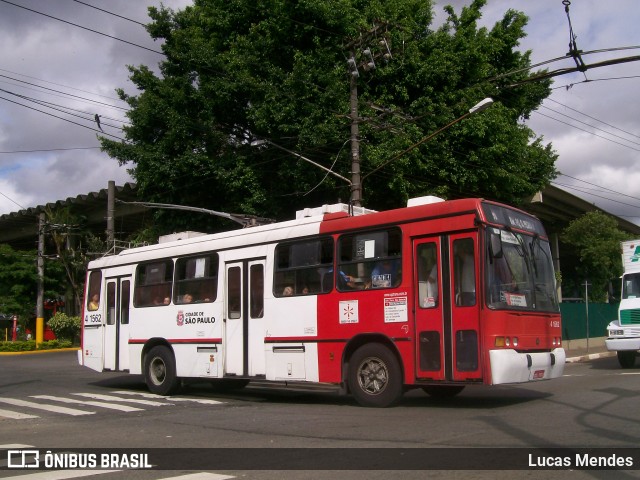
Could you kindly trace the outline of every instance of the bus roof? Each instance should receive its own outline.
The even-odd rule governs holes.
[[[489,223],[504,224],[502,219],[487,219],[488,212],[495,213],[513,212],[515,217],[539,223],[536,218],[522,211],[500,204],[476,198],[434,202],[378,212],[363,209],[352,216],[347,213],[347,205],[341,204],[324,206],[317,209],[307,209],[300,211],[297,219],[213,234],[199,235],[176,235],[177,240],[124,250],[116,255],[108,256],[90,262],[89,269],[120,265],[155,259],[162,256],[177,256],[209,250],[222,249],[269,243],[319,234],[370,228],[437,218],[442,218],[467,214]],[[487,207],[484,212],[483,205]]]

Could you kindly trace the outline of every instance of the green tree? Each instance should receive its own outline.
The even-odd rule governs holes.
[[[629,235],[618,228],[615,219],[605,213],[594,211],[585,214],[570,223],[562,233],[561,240],[572,248],[578,260],[575,269],[575,275],[563,275],[563,282],[573,282],[578,286],[587,279],[591,285],[589,292],[589,299],[595,301],[605,301],[608,289],[608,283],[611,279],[618,278],[622,273],[622,265],[620,249],[620,242],[629,239]]]
[[[7,315],[17,314],[23,327],[29,325],[32,329],[31,319],[35,318],[35,312],[37,296],[37,253],[33,251],[15,251],[7,244],[0,244],[0,313]],[[45,298],[64,298],[64,273],[60,263],[56,261],[46,261],[44,282],[45,290],[44,294]]]
[[[252,139],[268,139],[347,176],[351,169],[350,128],[350,77],[347,59],[354,52],[360,74],[357,81],[362,172],[364,179],[364,205],[377,209],[402,206],[408,197],[435,193],[449,198],[477,195],[517,204],[546,185],[555,175],[555,154],[521,122],[550,94],[548,81],[511,88],[506,86],[526,77],[531,55],[516,50],[528,18],[510,9],[491,30],[477,26],[485,0],[477,0],[457,14],[447,6],[448,22],[436,31],[431,30],[432,2],[425,0],[296,0],[195,0],[194,5],[179,11],[150,7],[151,22],[147,28],[153,39],[164,40],[160,76],[146,66],[129,67],[138,96],[119,91],[120,98],[128,102],[131,125],[124,127],[126,143],[102,138],[102,148],[121,163],[128,165],[144,200],[287,218],[296,208],[349,200],[349,185],[279,149],[251,147]],[[367,173],[466,112],[473,105],[488,95],[499,101],[491,110],[453,126],[433,141],[422,144],[368,177]],[[162,230],[197,227],[203,230],[219,227],[219,221],[183,212],[159,211],[156,224]],[[378,68],[365,70],[367,47],[373,54]],[[487,80],[517,69],[519,73],[492,82]]]

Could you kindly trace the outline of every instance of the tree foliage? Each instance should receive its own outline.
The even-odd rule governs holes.
[[[491,29],[477,27],[486,0],[476,0],[458,14],[447,6],[448,20],[442,27],[432,31],[432,2],[425,0],[310,0],[257,2],[250,0],[195,0],[193,5],[179,11],[150,7],[149,35],[163,42],[164,59],[157,75],[149,66],[130,66],[131,80],[140,92],[132,96],[119,89],[119,96],[129,104],[131,125],[125,127],[126,143],[102,138],[102,148],[122,164],[127,164],[145,200],[276,217],[289,216],[294,209],[349,199],[349,185],[273,146],[251,147],[252,139],[267,139],[347,176],[351,170],[350,127],[350,74],[346,59],[353,53],[360,69],[357,83],[364,206],[377,209],[402,206],[408,197],[431,194],[448,197],[481,196],[516,204],[545,186],[555,176],[555,154],[522,123],[549,93],[549,82],[505,88],[528,74],[529,54],[516,51],[527,21],[525,14],[511,10]],[[459,123],[367,177],[367,173],[466,112],[472,106],[489,95],[498,101],[490,110]],[[215,228],[216,221],[185,213],[158,212],[158,225],[165,228]],[[376,68],[365,71],[365,47],[375,56]],[[519,73],[496,80],[491,79],[517,69]],[[383,60],[382,53],[391,53],[391,59]]]
[[[73,342],[80,334],[81,326],[81,318],[78,316],[69,316],[62,312],[57,312],[47,323],[57,338],[63,340],[69,340]]]
[[[0,313],[7,315],[18,315],[23,326],[33,317],[35,318],[35,312],[37,297],[37,251],[15,251],[7,244],[0,244]],[[64,275],[61,263],[54,261],[50,261],[45,269],[44,288],[44,298],[64,298]]]
[[[572,248],[579,261],[576,267],[575,275],[563,275],[563,280],[573,277],[577,284],[588,280],[591,285],[589,292],[589,299],[595,301],[605,301],[609,280],[619,278],[623,270],[620,249],[620,242],[629,239],[629,235],[618,228],[615,220],[610,216],[598,211],[593,211],[585,214],[570,223],[562,234],[561,239]]]

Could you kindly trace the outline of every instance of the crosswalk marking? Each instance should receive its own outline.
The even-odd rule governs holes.
[[[86,405],[121,411],[125,412],[142,411],[143,409],[125,405],[104,402],[96,401],[84,400],[80,400],[62,397],[53,396],[49,395],[34,395],[30,397],[40,399],[57,401],[63,403]]]
[[[0,397],[0,402],[16,406],[24,407],[42,410],[75,416],[96,414],[92,411],[87,411],[47,404],[43,404],[12,398],[4,398]]]
[[[112,402],[124,402],[133,403],[152,406],[164,406],[173,405],[172,403],[160,402],[153,401],[149,400],[133,399],[117,397],[112,395],[97,394],[91,393],[72,393],[75,395],[90,398]]]
[[[39,417],[35,415],[25,414],[20,412],[16,412],[8,410],[0,409],[0,417],[15,419],[20,419],[39,418]]]
[[[72,404],[82,406],[95,407],[119,411],[125,413],[143,411],[143,406],[172,406],[179,402],[181,403],[188,402],[206,405],[222,405],[226,402],[210,399],[177,397],[173,396],[162,396],[146,392],[120,390],[118,391],[110,391],[106,394],[94,393],[71,393],[70,395],[84,398],[73,398],[64,396],[46,395],[31,395],[30,399],[53,402],[51,403],[40,403],[14,398],[0,397],[0,403],[21,407],[42,410],[62,414],[78,416],[95,414],[96,412],[56,405],[55,403]],[[13,419],[18,420],[40,418],[40,416],[7,409],[0,409],[0,419]]]
[[[234,476],[213,473],[203,472],[199,472],[197,473],[189,474],[172,477],[167,477],[160,480],[225,480],[235,478]]]
[[[162,398],[170,400],[173,402],[191,402],[210,405],[223,404],[224,402],[216,400],[207,399],[189,398],[170,396],[162,396],[155,394],[145,392],[133,391],[114,391],[113,394],[126,395],[131,395],[140,396],[144,398],[151,398],[162,399]]]

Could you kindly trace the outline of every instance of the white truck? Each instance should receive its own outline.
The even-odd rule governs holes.
[[[616,351],[618,360],[622,368],[634,368],[637,353],[640,349],[640,240],[621,241],[623,268],[621,301],[619,307],[618,319],[611,322],[607,327],[608,337],[605,342],[608,351]]]

